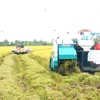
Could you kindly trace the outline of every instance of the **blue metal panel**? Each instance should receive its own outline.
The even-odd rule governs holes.
[[[66,46],[62,45],[59,45],[59,59],[77,59],[77,55],[76,51],[73,46],[74,45],[64,45]]]
[[[59,59],[77,59],[77,56],[69,54],[65,55],[61,55],[60,54]]]
[[[51,69],[56,70],[57,70],[58,66],[58,61],[57,57],[53,57],[55,58],[51,58],[51,64],[50,62]]]
[[[58,57],[54,57],[54,66],[58,66]]]

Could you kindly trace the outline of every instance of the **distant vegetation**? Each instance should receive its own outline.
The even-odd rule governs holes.
[[[21,44],[27,46],[41,45],[52,45],[52,42],[48,42],[41,40],[37,41],[35,38],[33,41],[23,41],[17,40],[10,42],[6,39],[4,41],[0,41],[0,46],[14,46],[18,44]]]
[[[0,46],[14,46],[18,44],[21,44],[25,46],[32,46],[45,45],[43,46],[48,45],[52,45],[52,39],[51,42],[48,42],[41,39],[42,40],[38,40],[34,39],[33,41],[27,41],[17,40],[9,42],[6,38],[4,41],[0,41]],[[97,38],[93,40],[94,44],[95,45],[99,43],[100,43],[100,37]],[[77,43],[77,39],[72,39],[73,42]]]

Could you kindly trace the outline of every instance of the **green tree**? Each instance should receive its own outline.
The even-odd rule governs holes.
[[[18,40],[15,40],[15,45],[20,45],[22,43]]]
[[[4,46],[8,46],[9,44],[9,42],[6,38],[3,43]]]
[[[10,46],[14,46],[15,44],[12,40],[10,43]]]

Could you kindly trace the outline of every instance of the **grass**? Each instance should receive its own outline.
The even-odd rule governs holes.
[[[70,76],[62,76],[58,74],[55,72],[48,72],[50,73],[50,77],[54,80],[55,80],[55,84],[50,88],[53,94],[53,91],[60,91],[60,94],[61,92],[63,96],[61,97],[64,97],[68,99],[69,100],[73,100],[71,99],[77,100],[81,100],[79,99],[86,100],[90,99],[93,100],[99,100],[100,96],[99,95],[100,91],[99,88],[100,90],[99,84],[100,82],[99,77],[100,79],[99,75],[93,75],[95,76],[88,74],[90,73],[74,73]],[[40,56],[28,55],[32,58],[38,60],[38,62],[42,64],[42,65],[46,65],[43,67],[47,69],[48,66],[47,65],[44,58],[38,57]],[[87,91],[90,91],[88,94]],[[65,98],[61,99],[61,100],[65,100],[63,99]],[[91,95],[89,94],[92,93]]]
[[[31,48],[33,52],[31,53],[37,56],[39,56],[43,58],[46,58],[48,60],[51,55],[52,47],[53,46],[33,46],[28,48]]]
[[[1,56],[2,61],[1,59],[0,72],[0,99],[3,100],[100,100],[99,97],[100,99],[100,74],[98,71],[95,75],[91,75],[87,73],[73,73],[69,76],[63,76],[55,72],[49,70],[48,65],[49,58],[51,53],[50,52],[52,51],[51,46],[34,46],[32,47],[28,47],[30,48],[34,51],[33,52],[28,54],[22,55],[16,55],[9,52],[11,52],[10,48],[13,48],[11,47],[7,48],[5,47],[1,47],[4,48],[0,51],[2,55],[6,55],[5,56]],[[4,52],[2,50],[5,49]],[[8,51],[5,51],[7,50],[8,48]],[[5,53],[8,52],[8,54]]]
[[[0,66],[0,99],[4,100],[8,99],[6,100],[12,100],[13,97],[14,100],[18,100],[16,99],[21,96],[22,92],[22,90],[17,86],[19,85],[17,85],[15,80],[17,79],[14,77],[13,76],[15,73],[13,69],[15,63],[14,62],[12,59],[12,55],[9,55],[11,56],[7,56],[6,59],[5,57],[3,62]]]

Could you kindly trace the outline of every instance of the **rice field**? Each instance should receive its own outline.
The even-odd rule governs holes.
[[[95,75],[91,75],[87,73],[73,73],[72,75],[68,76],[62,76],[59,74],[58,73],[49,71],[48,64],[49,58],[51,54],[52,48],[51,46],[30,46],[28,47],[32,49],[32,53],[27,54],[23,55],[18,55],[11,53],[11,49],[16,48],[14,47],[0,47],[0,100],[100,100],[100,73],[96,73]]]

